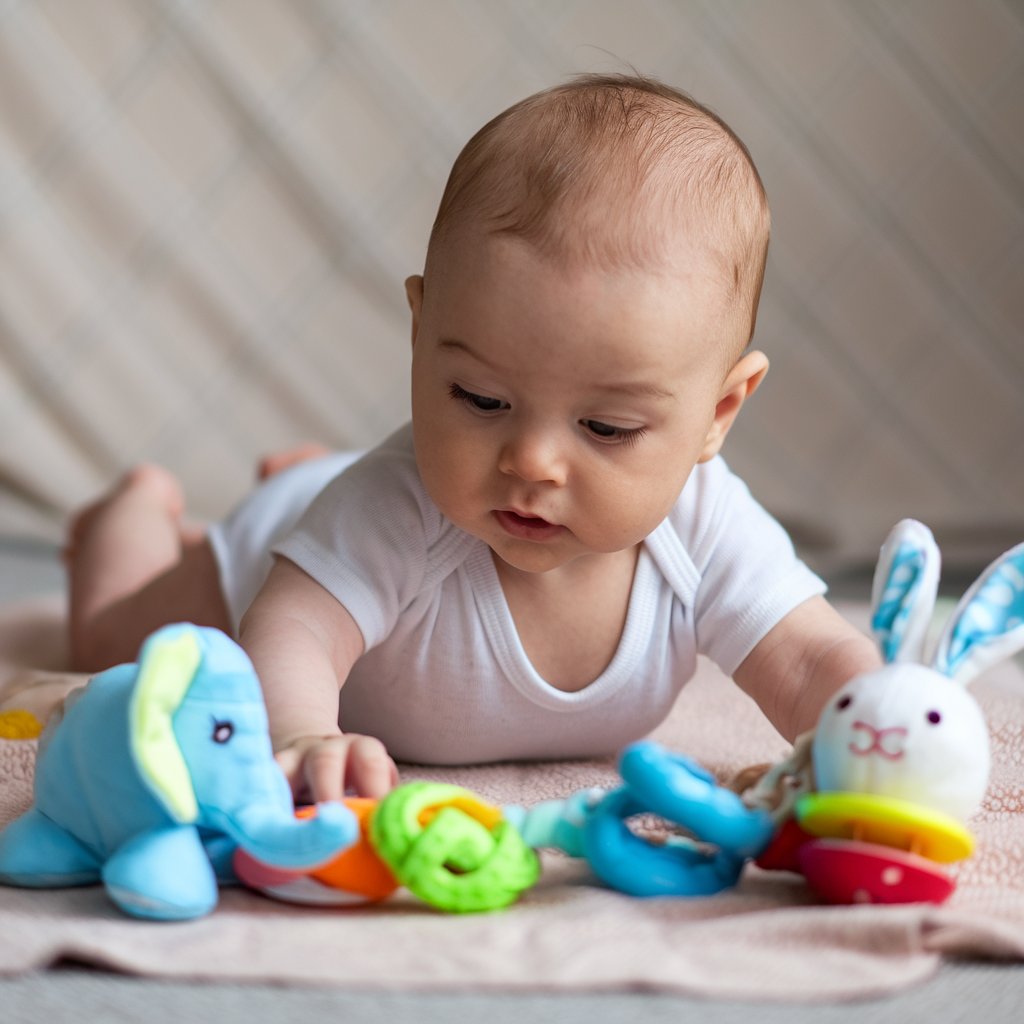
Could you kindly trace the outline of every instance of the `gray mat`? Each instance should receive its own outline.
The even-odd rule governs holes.
[[[522,1024],[526,1021],[543,1021],[547,1024],[685,1024],[694,1020],[706,1024],[943,1024],[982,1021],[986,1024],[1018,1024],[1024,1012],[1024,968],[987,964],[945,965],[931,982],[889,998],[836,1005],[758,1004],[633,993],[586,996],[390,994],[218,984],[188,984],[124,977],[72,968],[0,981],[0,1016],[6,1024],[25,1024],[97,1021],[107,1024],[181,1024],[185,1022],[276,1024],[293,1021],[329,1021],[338,1024],[457,1024],[464,1021],[485,1024]]]

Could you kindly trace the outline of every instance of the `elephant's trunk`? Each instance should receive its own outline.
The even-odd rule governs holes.
[[[341,803],[330,802],[318,805],[316,816],[300,820],[291,816],[282,817],[281,811],[254,804],[226,817],[222,828],[241,848],[261,862],[276,867],[294,869],[311,869],[332,859],[358,839],[359,825],[355,815]]]

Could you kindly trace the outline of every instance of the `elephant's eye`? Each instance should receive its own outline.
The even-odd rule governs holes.
[[[212,738],[216,743],[221,744],[227,743],[233,736],[234,728],[233,723],[225,720],[223,721],[215,719],[213,725]]]
[[[930,710],[926,716],[927,721],[932,725],[936,725],[940,723],[942,719],[941,713],[936,710]]]
[[[852,697],[849,695],[844,695],[836,702],[836,708],[838,711],[842,711],[849,707],[852,703]]]

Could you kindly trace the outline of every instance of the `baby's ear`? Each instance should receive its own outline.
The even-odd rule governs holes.
[[[412,315],[411,330],[411,342],[415,345],[422,307],[424,290],[424,279],[422,275],[412,275],[405,280],[405,288],[407,300]]]
[[[768,358],[761,351],[752,351],[743,356],[732,369],[723,384],[722,391],[716,406],[714,419],[698,461],[705,462],[717,455],[743,404],[757,389],[767,373],[769,366]]]

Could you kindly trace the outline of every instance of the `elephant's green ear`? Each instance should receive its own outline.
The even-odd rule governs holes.
[[[140,656],[139,671],[129,709],[129,732],[132,755],[142,778],[172,817],[180,823],[192,823],[198,818],[198,806],[189,770],[173,730],[173,717],[186,695],[201,661],[199,643],[191,632],[179,628],[157,633],[146,642]]]

